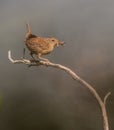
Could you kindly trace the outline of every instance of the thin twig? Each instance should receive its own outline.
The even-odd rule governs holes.
[[[111,92],[109,92],[105,95],[104,100],[104,104],[106,107],[106,102],[108,98],[111,94]]]
[[[11,62],[15,64],[18,63],[23,63],[28,65],[31,64],[31,61],[26,59],[18,60],[13,60],[11,56],[11,51],[9,49],[8,54],[8,58]]]
[[[52,67],[63,70],[70,75],[73,79],[77,81],[82,85],[84,86],[90,91],[97,101],[100,107],[102,113],[103,123],[104,130],[109,130],[108,118],[106,109],[105,104],[106,106],[106,101],[108,97],[110,94],[109,92],[104,98],[104,101],[102,101],[102,100],[98,93],[97,92],[91,85],[81,78],[75,73],[70,69],[69,68],[59,64],[57,64],[50,62],[47,63],[46,61],[39,61],[38,63],[36,62],[31,62],[31,61],[26,59],[18,60],[13,60],[11,57],[11,51],[8,51],[8,56],[9,60],[13,63],[23,63],[30,66],[36,66],[43,65],[47,66]]]

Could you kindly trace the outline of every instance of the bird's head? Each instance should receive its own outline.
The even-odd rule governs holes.
[[[58,47],[59,45],[63,45],[64,43],[64,41],[62,41],[62,42],[55,38],[50,38],[50,43],[53,44],[55,44],[53,45]]]

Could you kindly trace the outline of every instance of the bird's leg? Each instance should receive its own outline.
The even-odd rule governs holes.
[[[41,57],[39,57],[39,59],[44,61],[49,62],[49,60],[45,58]]]
[[[34,57],[32,52],[30,52],[30,54],[32,58],[31,62],[37,62],[37,61]]]
[[[39,60],[47,62],[46,63],[47,66],[50,61],[48,59],[41,57],[41,54],[39,54],[37,55]]]

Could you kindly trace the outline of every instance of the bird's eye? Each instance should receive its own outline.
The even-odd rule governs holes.
[[[53,42],[56,40],[52,39]]]

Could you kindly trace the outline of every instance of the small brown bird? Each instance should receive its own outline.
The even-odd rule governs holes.
[[[40,56],[48,54],[53,51],[54,47],[57,46],[65,44],[63,43],[65,42],[60,42],[58,39],[54,38],[47,38],[39,37],[31,33],[30,27],[28,23],[26,24],[27,26],[26,40],[25,43],[30,52],[30,54],[35,61],[35,58],[33,56],[34,53],[38,58],[40,60],[48,61],[48,59],[46,59]]]

